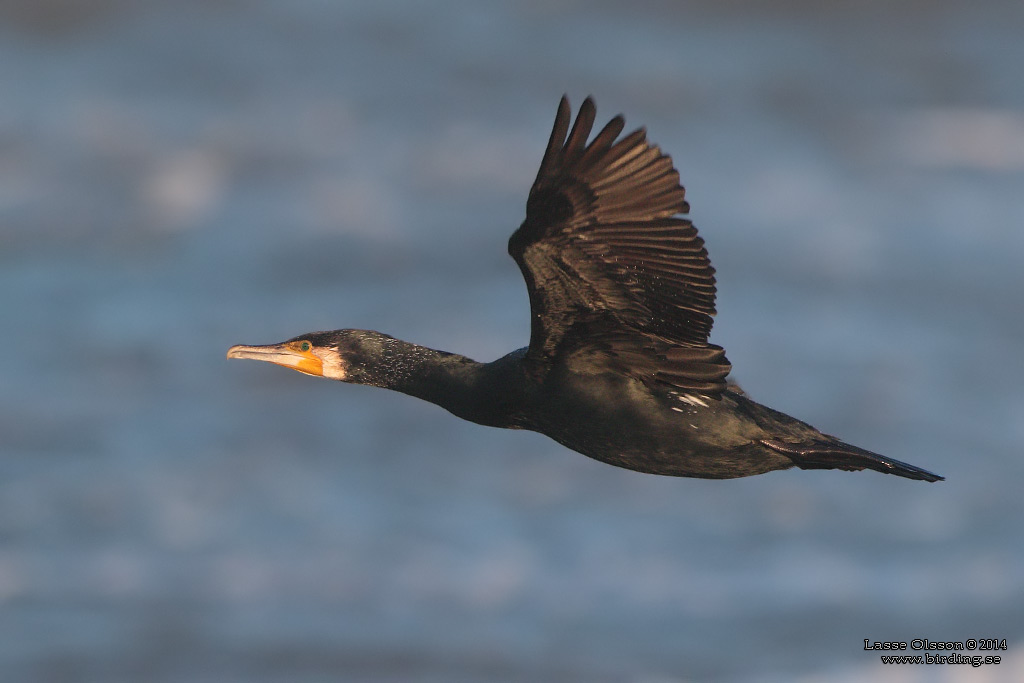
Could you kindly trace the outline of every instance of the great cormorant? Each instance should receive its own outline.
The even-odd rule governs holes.
[[[349,329],[305,334],[276,345],[231,347],[227,357],[268,361],[312,375],[395,390],[437,404],[457,416],[487,426],[538,431],[573,450],[606,463],[646,473],[701,478],[735,478],[789,468],[861,470],[866,468],[919,480],[936,481],[944,478],[917,467],[847,444],[798,420],[755,402],[725,379],[732,368],[720,346],[707,343],[715,308],[715,279],[704,243],[689,220],[679,216],[690,211],[672,159],[648,141],[643,127],[617,140],[624,127],[623,116],[616,116],[587,144],[596,115],[592,99],[586,98],[570,131],[571,109],[563,96],[541,165],[528,197],[525,220],[509,239],[508,250],[525,277],[531,309],[530,345],[489,363],[408,343],[378,332]]]

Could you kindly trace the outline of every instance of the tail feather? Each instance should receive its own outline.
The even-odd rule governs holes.
[[[764,439],[760,442],[770,448],[789,457],[798,468],[805,469],[838,469],[852,471],[868,469],[912,479],[932,482],[945,480],[945,478],[913,465],[847,444],[841,441],[818,441],[793,444],[771,439]]]

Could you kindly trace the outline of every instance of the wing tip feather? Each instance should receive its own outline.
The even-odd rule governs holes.
[[[509,251],[526,276],[533,314],[530,352],[548,355],[561,346],[561,340],[577,323],[587,325],[595,315],[605,321],[593,329],[598,337],[626,334],[638,344],[680,345],[689,348],[707,348],[715,310],[715,280],[704,243],[690,221],[678,216],[691,211],[672,158],[647,140],[647,130],[642,126],[620,138],[626,122],[621,114],[611,118],[588,144],[596,117],[596,105],[589,95],[580,106],[574,121],[567,94],[562,96],[542,164],[528,201],[526,221],[509,241]],[[659,379],[711,392],[722,389],[730,367],[722,352],[720,357],[695,364],[688,376],[684,363],[664,362],[672,378]]]

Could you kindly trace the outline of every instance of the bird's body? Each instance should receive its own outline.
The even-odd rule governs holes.
[[[578,452],[610,464],[647,473],[700,478],[734,478],[789,468],[871,469],[932,482],[941,478],[924,470],[841,442],[798,420],[754,402],[725,380],[731,369],[722,349],[707,342],[714,313],[715,281],[703,242],[689,221],[678,216],[689,209],[670,158],[648,142],[642,129],[616,141],[625,123],[616,117],[587,145],[596,110],[587,98],[571,131],[568,104],[563,97],[549,144],[527,204],[527,218],[509,241],[509,251],[522,270],[529,290],[532,316],[530,345],[488,364],[411,344],[374,331],[344,330],[307,334],[277,345],[232,347],[228,356],[271,361],[313,375],[396,390],[438,404],[459,417],[488,426],[537,431]]]

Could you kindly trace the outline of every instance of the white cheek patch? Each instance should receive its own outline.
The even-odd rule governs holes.
[[[323,371],[323,377],[335,380],[344,381],[347,376],[346,368],[344,362],[339,358],[337,354],[328,352],[323,354],[317,354],[322,361]]]

